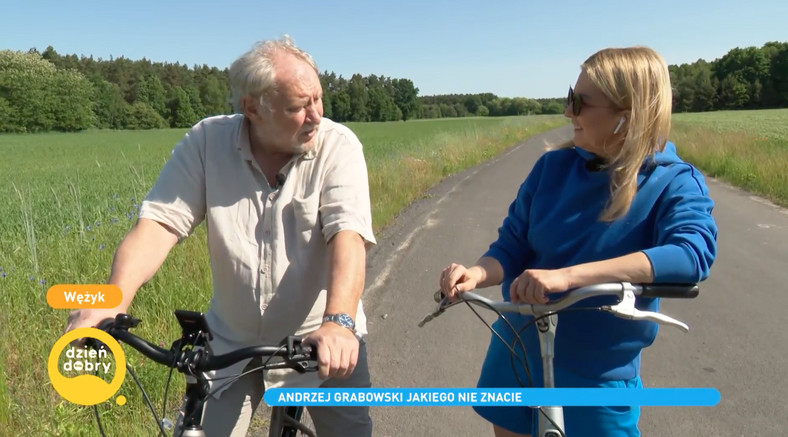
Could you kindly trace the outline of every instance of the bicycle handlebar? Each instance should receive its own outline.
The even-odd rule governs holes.
[[[439,304],[438,308],[426,317],[419,325],[421,327],[442,313],[448,308],[462,302],[466,302],[501,312],[512,312],[528,315],[538,316],[562,311],[582,300],[598,296],[616,296],[620,299],[617,305],[605,305],[598,308],[603,311],[608,312],[619,317],[634,320],[647,320],[658,323],[675,326],[685,332],[689,329],[686,324],[660,313],[642,311],[635,308],[635,297],[693,298],[699,295],[699,287],[695,284],[633,284],[626,282],[618,282],[593,285],[574,289],[569,291],[563,296],[556,300],[547,304],[520,304],[492,300],[471,292],[462,292],[453,300],[448,299],[439,291],[435,293],[434,298]]]
[[[654,298],[696,298],[699,294],[699,286],[696,284],[640,284],[634,286],[640,288],[641,291],[639,295],[643,297]]]
[[[282,345],[276,346],[261,345],[243,348],[226,354],[218,355],[213,355],[206,349],[183,349],[186,332],[181,339],[175,341],[170,350],[159,347],[136,335],[129,332],[129,328],[137,325],[139,321],[126,314],[118,314],[115,319],[107,319],[99,323],[98,328],[106,332],[114,338],[127,344],[155,362],[173,368],[177,368],[180,372],[192,374],[225,368],[248,358],[263,357],[278,357],[284,361],[265,364],[265,369],[284,368],[291,368],[301,373],[317,370],[316,349],[310,345],[301,343],[301,337],[291,336],[287,337]],[[98,349],[101,345],[96,341],[89,340],[87,345]]]

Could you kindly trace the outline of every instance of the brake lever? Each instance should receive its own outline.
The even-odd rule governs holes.
[[[316,359],[316,351],[311,344],[302,343],[302,337],[292,336],[288,336],[286,340],[288,355],[287,359],[282,368],[291,368],[297,371],[298,373],[313,372],[318,370]]]
[[[603,306],[602,310],[613,314],[619,317],[631,320],[645,320],[667,325],[676,327],[685,333],[689,331],[689,327],[682,322],[660,313],[640,310],[635,307],[635,296],[633,292],[625,289],[621,302],[615,305],[609,306]]]
[[[463,300],[459,294],[456,299],[457,300],[451,301],[448,297],[444,297],[440,290],[435,292],[434,296],[434,300],[438,302],[438,306],[435,311],[427,315],[418,325],[418,327],[423,327],[427,323],[431,321],[443,313],[446,309],[459,303]]]

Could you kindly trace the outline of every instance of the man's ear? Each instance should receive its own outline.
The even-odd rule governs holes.
[[[260,118],[260,107],[258,99],[248,96],[244,96],[241,101],[242,111],[244,116],[248,118],[256,120]]]

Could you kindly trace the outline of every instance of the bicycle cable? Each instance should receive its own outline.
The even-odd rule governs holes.
[[[551,424],[555,430],[556,430],[560,433],[560,437],[566,437],[566,435],[559,425],[548,415],[543,411],[541,407],[538,407],[534,408],[538,413],[539,414],[543,415]]]
[[[94,412],[99,430],[99,432],[102,437],[106,437],[103,427],[100,420],[98,409],[98,404],[94,404],[93,407]]]
[[[507,325],[514,335],[511,344],[507,343],[502,337],[472,306],[468,301],[464,301],[471,310],[506,347],[510,352],[510,361],[514,375],[521,387],[526,387],[520,378],[516,370],[515,361],[515,356],[523,367],[529,380],[530,387],[533,387],[533,381],[525,347],[520,334],[526,329],[538,320],[549,316],[556,313],[552,312],[533,319],[517,332],[514,327],[508,319],[498,310],[492,306],[484,302],[476,302],[495,312]],[[566,434],[560,428],[557,423],[550,418],[541,408],[537,407],[533,409],[545,417],[560,434],[560,437],[566,437]],[[514,349],[517,343],[523,352],[523,357],[519,356]]]
[[[515,338],[522,343],[521,335],[525,330],[532,326],[538,321],[555,314],[576,311],[598,311],[598,308],[578,307],[580,308],[570,308],[558,311],[549,312],[533,318],[524,325],[519,331],[515,333]],[[566,437],[565,433],[559,427],[555,421],[554,421],[543,411],[541,407],[533,407],[539,414],[543,415],[560,434],[561,437]]]
[[[484,302],[477,302],[494,312],[503,320],[511,331],[515,336],[515,340],[511,345],[505,341],[501,335],[478,313],[468,301],[463,301],[471,310],[503,345],[506,346],[510,353],[510,361],[514,375],[521,387],[526,387],[520,378],[515,366],[515,358],[517,358],[527,377],[531,386],[533,386],[533,380],[529,365],[527,361],[524,344],[520,338],[511,322],[498,310],[492,306]],[[515,341],[519,344],[523,353],[522,358],[515,350]]]
[[[185,423],[192,418],[193,415],[202,408],[206,400],[226,386],[235,382],[244,376],[261,370],[265,370],[266,367],[278,352],[284,349],[287,346],[283,343],[275,352],[270,355],[266,361],[259,366],[243,372],[237,375],[232,375],[216,378],[205,378],[205,381],[211,382],[229,379],[228,381],[211,391],[206,395],[205,400],[200,400],[196,405],[192,412],[181,421]],[[181,429],[181,434],[183,433],[183,429]]]
[[[133,370],[127,362],[126,368],[128,372],[133,378],[140,389],[142,393],[144,399],[155,419],[160,432],[163,437],[166,437],[166,433],[161,422],[158,417],[155,411],[153,404],[147,394],[138,378]]]
[[[163,427],[161,422],[156,414],[155,409],[150,399],[136,375],[133,370],[127,362],[126,366],[127,372],[130,374],[141,391],[144,399],[152,414],[153,414],[160,431],[160,435],[166,437],[166,433]],[[93,406],[96,419],[100,434],[102,437],[106,437],[106,435],[103,428],[98,410],[98,406],[97,404]]]
[[[162,420],[166,419],[166,406],[169,386],[171,381],[173,372],[175,367],[177,363],[177,353],[173,357],[173,361],[170,369],[165,387],[163,399],[162,412]],[[177,422],[177,417],[176,420]]]

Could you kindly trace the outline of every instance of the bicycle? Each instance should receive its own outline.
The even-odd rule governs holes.
[[[186,388],[178,421],[174,426],[178,437],[205,437],[201,423],[203,402],[210,396],[208,379],[203,373],[207,371],[222,369],[248,358],[264,358],[262,365],[233,377],[217,389],[229,384],[246,374],[256,371],[287,368],[293,369],[300,373],[317,371],[316,349],[302,343],[300,337],[290,335],[279,345],[274,346],[262,345],[243,348],[223,355],[213,355],[207,347],[212,335],[203,314],[199,312],[176,310],[175,315],[182,329],[182,336],[173,342],[169,350],[157,346],[128,331],[142,321],[127,314],[118,314],[115,318],[102,321],[97,327],[117,340],[127,344],[152,360],[170,368],[170,378],[174,369],[185,375]],[[272,408],[269,429],[269,437],[296,437],[300,432],[302,436],[316,437],[316,433],[302,422],[304,406],[277,406]],[[174,425],[167,419],[159,419],[150,400],[131,369],[126,366],[142,391],[143,396],[155,419],[161,435],[167,435],[165,427],[170,428]],[[88,339],[87,346],[97,349],[106,348],[98,340]],[[95,414],[100,433],[104,435],[97,408]],[[163,395],[166,403],[169,378]]]
[[[555,301],[545,304],[516,304],[509,302],[495,301],[471,292],[465,292],[450,300],[439,291],[435,293],[434,298],[439,304],[435,311],[427,315],[419,325],[421,327],[441,314],[448,308],[461,303],[468,305],[481,320],[481,316],[469,305],[477,305],[493,311],[501,318],[505,319],[503,313],[518,313],[535,317],[519,331],[509,324],[509,328],[515,333],[515,341],[522,345],[519,333],[532,324],[536,324],[543,365],[544,388],[555,388],[553,361],[555,333],[558,322],[558,313],[585,299],[598,296],[613,296],[618,298],[617,304],[581,308],[589,310],[601,310],[622,318],[633,320],[645,320],[676,327],[685,332],[689,331],[688,326],[682,322],[660,313],[638,310],[635,306],[636,297],[653,298],[696,298],[700,292],[697,284],[633,284],[626,282],[600,284],[573,289]],[[538,437],[565,437],[563,411],[563,406],[536,406]],[[516,353],[513,345],[508,348],[514,357]],[[495,335],[495,330],[483,320]]]

